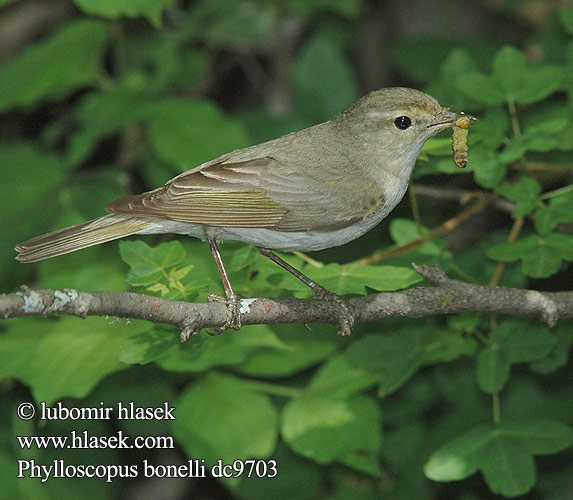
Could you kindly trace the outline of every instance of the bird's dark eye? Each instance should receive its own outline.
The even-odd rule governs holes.
[[[399,116],[401,117],[397,117],[394,121],[395,126],[399,129],[401,130],[405,130],[411,126],[411,119],[407,116]]]

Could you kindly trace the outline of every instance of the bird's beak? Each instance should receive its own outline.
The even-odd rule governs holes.
[[[431,131],[435,134],[445,129],[449,128],[453,126],[457,119],[464,117],[468,118],[470,121],[470,125],[478,122],[479,121],[476,117],[462,113],[455,113],[448,110],[444,109],[442,113],[437,116],[435,120],[426,127],[433,130]]]

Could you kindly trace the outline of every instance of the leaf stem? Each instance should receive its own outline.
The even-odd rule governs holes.
[[[507,99],[507,103],[510,115],[512,127],[513,132],[515,136],[521,136],[521,131],[516,108],[514,97],[510,94]]]
[[[298,251],[294,251],[293,254],[297,256],[310,265],[311,265],[317,268],[321,268],[324,267],[324,263],[318,261],[310,257],[306,254],[304,252]]]
[[[496,393],[492,395],[492,403],[493,421],[496,426],[497,426],[501,423],[500,402],[499,393]]]
[[[508,242],[512,242],[516,241],[522,228],[524,224],[524,217],[520,216],[515,218],[510,234],[508,238]],[[489,286],[497,286],[500,280],[506,266],[506,262],[500,262],[497,266],[495,270],[489,283]]]
[[[471,333],[486,346],[489,346],[491,343],[489,339],[489,338],[484,335],[478,330],[477,329]]]
[[[568,185],[543,194],[539,196],[539,200],[543,200],[552,198],[568,192],[572,190],[573,190],[573,184]]]

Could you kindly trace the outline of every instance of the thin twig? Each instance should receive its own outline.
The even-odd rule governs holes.
[[[464,221],[482,210],[496,199],[498,195],[487,193],[481,201],[469,207],[455,217],[448,220],[436,228],[430,231],[421,237],[407,244],[397,247],[392,248],[384,252],[360,259],[354,262],[361,264],[373,264],[397,255],[401,255],[414,250],[421,246],[425,243],[445,234],[451,231],[457,227]]]
[[[481,199],[489,192],[485,191],[468,190],[425,185],[416,184],[415,187],[417,197],[425,197],[440,200],[448,200],[455,201],[463,205],[473,199]],[[491,205],[494,208],[506,213],[513,213],[515,207],[515,203],[506,199],[498,197]]]

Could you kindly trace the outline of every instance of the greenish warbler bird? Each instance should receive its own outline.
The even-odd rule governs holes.
[[[203,238],[209,243],[226,290],[229,320],[220,331],[229,327],[240,328],[239,300],[231,286],[218,251],[217,242],[221,240],[238,240],[252,245],[310,286],[317,295],[335,301],[340,307],[341,334],[349,334],[354,321],[351,307],[348,302],[324,289],[272,253],[271,249],[283,251],[314,251],[341,245],[359,237],[384,219],[405,194],[415,162],[425,141],[454,124],[462,115],[444,108],[432,97],[416,90],[405,88],[387,88],[370,93],[349,106],[329,121],[261,144],[230,152],[178,175],[163,186],[150,192],[118,199],[106,207],[110,214],[88,222],[33,238],[17,246],[19,262],[34,262],[131,235],[173,233]]]

